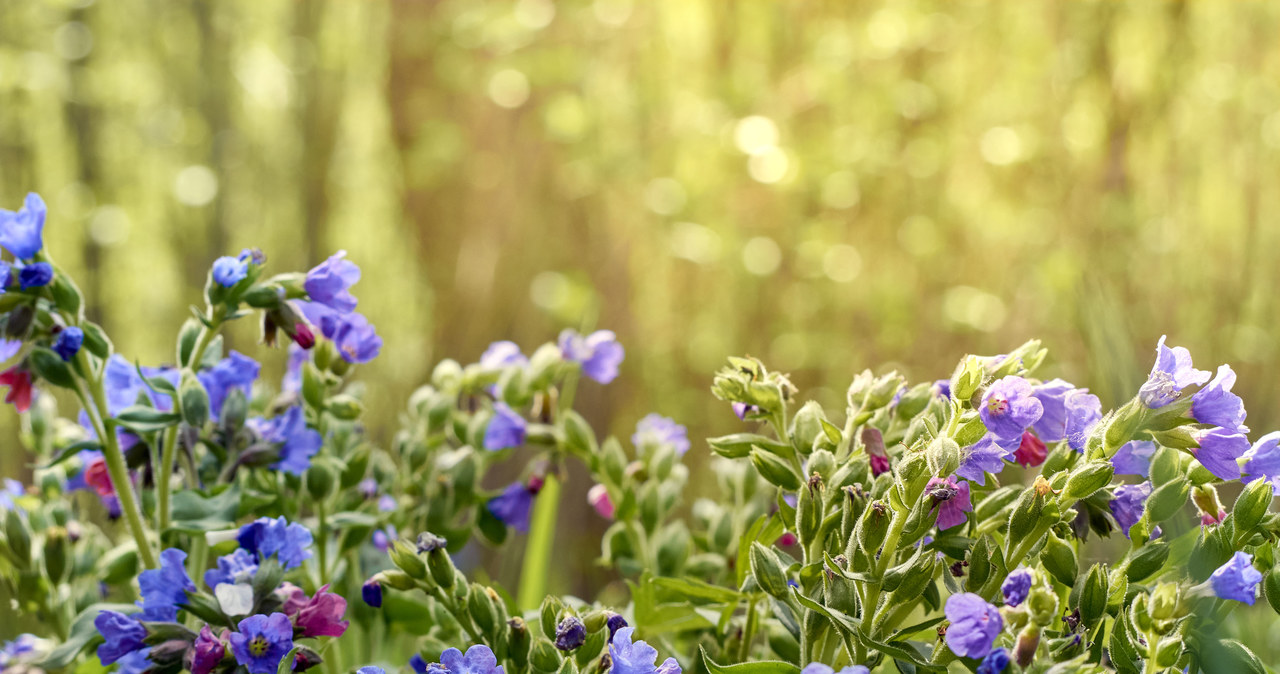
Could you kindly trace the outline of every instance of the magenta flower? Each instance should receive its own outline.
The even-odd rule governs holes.
[[[299,610],[309,602],[309,598],[303,589],[285,580],[275,592],[276,596],[281,599],[282,603],[280,611],[291,617],[297,614]]]
[[[192,674],[208,674],[225,658],[226,650],[223,641],[214,634],[210,627],[206,624],[201,629],[193,644],[192,649],[189,653],[190,661],[187,666]]]
[[[993,643],[1003,629],[1003,621],[998,609],[974,593],[962,593],[949,596],[944,609],[945,616],[950,623],[947,629],[945,637],[948,647],[957,655],[968,658],[983,658],[991,651]]]
[[[949,476],[945,480],[936,477],[930,479],[926,486],[925,494],[933,499],[934,505],[938,507],[937,526],[941,531],[966,522],[965,512],[972,512],[972,506],[969,486],[967,482],[957,482],[954,476]]]
[[[1147,381],[1140,388],[1139,397],[1146,406],[1152,409],[1163,407],[1175,401],[1187,386],[1203,384],[1209,380],[1210,372],[1195,369],[1192,365],[1192,359],[1189,351],[1183,347],[1165,347],[1166,336],[1162,336],[1157,345],[1157,357]]]
[[[597,483],[589,489],[587,496],[587,501],[602,518],[609,520],[614,519],[615,507],[609,495],[605,485]]]
[[[330,636],[335,637],[341,636],[348,628],[349,622],[342,619],[347,607],[347,601],[341,596],[328,591],[329,585],[326,584],[320,588],[310,600],[297,611],[296,622],[297,627],[302,630],[302,637]]]
[[[1033,396],[1032,386],[1024,379],[1016,376],[1005,376],[991,385],[984,396],[979,412],[984,424],[997,439],[1007,442],[1019,442],[1023,432],[1042,417],[1044,408],[1040,400]]]
[[[1215,425],[1234,432],[1247,433],[1249,429],[1244,424],[1246,413],[1242,399],[1231,391],[1237,376],[1229,365],[1224,364],[1219,367],[1216,376],[1203,388],[1193,395],[1190,416],[1200,423]]]
[[[1032,432],[1026,430],[1023,434],[1020,444],[1014,453],[1013,460],[1023,467],[1028,467],[1041,465],[1047,457],[1047,449],[1045,443]]]

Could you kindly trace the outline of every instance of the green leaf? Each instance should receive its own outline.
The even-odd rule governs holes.
[[[239,515],[241,502],[241,494],[238,485],[232,485],[215,490],[210,494],[197,490],[183,490],[174,494],[172,501],[170,531],[178,531],[186,533],[197,534],[212,530],[225,529],[234,527]]]
[[[47,348],[37,347],[32,350],[29,358],[29,362],[32,368],[40,378],[59,387],[68,388],[75,388],[75,381],[70,369],[60,356]]]
[[[376,527],[379,523],[377,517],[367,513],[346,511],[335,514],[328,519],[328,524],[333,528],[338,528],[362,526],[367,527]]]
[[[710,674],[797,674],[800,670],[798,666],[789,662],[771,660],[750,662],[731,665],[721,665],[713,661],[707,654],[704,648],[700,647],[701,658]]]
[[[59,451],[57,455],[42,467],[47,468],[52,467],[61,463],[83,451],[90,450],[96,450],[100,451],[103,448],[99,442],[92,440],[86,440],[71,444]]]
[[[687,600],[702,599],[717,603],[728,603],[737,604],[743,596],[735,590],[714,585],[701,581],[689,578],[656,577],[652,579],[651,583],[661,589],[674,593]]]
[[[737,586],[741,587],[749,570],[749,557],[752,542],[759,541],[770,546],[783,532],[785,527],[781,519],[767,515],[760,515],[739,541],[736,570],[737,576]]]
[[[115,421],[138,433],[144,433],[162,430],[178,424],[182,420],[178,412],[163,412],[150,407],[135,405],[127,408],[114,417]]]
[[[790,445],[762,435],[747,433],[736,433],[734,434],[708,439],[707,441],[715,452],[728,458],[743,458],[748,455],[753,446],[773,454],[785,456],[793,450]]]
[[[650,575],[646,572],[637,582],[628,580],[627,583],[631,589],[637,623],[644,625],[647,633],[655,634],[666,632],[707,629],[715,625],[719,617],[718,612],[704,610],[685,602],[661,604],[657,603],[650,580]]]
[[[302,648],[301,646],[294,646],[280,661],[277,668],[277,674],[292,674],[295,659],[297,654]]]
[[[66,668],[79,656],[82,651],[101,642],[102,638],[93,622],[100,611],[109,610],[125,614],[132,614],[138,612],[139,608],[132,604],[99,603],[88,606],[75,617],[69,630],[67,639],[36,665],[46,670],[54,670]]]

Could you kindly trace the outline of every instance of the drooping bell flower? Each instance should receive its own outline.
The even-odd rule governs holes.
[[[236,540],[241,547],[253,554],[259,562],[275,555],[284,569],[296,568],[313,555],[310,550],[313,540],[310,530],[301,525],[288,522],[284,516],[275,519],[261,518],[240,528]]]
[[[309,271],[304,282],[304,287],[311,301],[319,303],[341,313],[351,313],[357,305],[357,300],[349,291],[350,287],[360,280],[361,272],[356,264],[345,259],[346,251],[340,250],[326,260]]]
[[[319,452],[322,442],[322,438],[319,432],[307,426],[301,406],[295,405],[282,414],[265,421],[253,419],[253,426],[265,442],[281,445],[279,460],[271,466],[273,469],[299,476],[303,475],[310,465],[312,457]]]
[[[226,650],[223,640],[215,635],[207,623],[201,629],[188,654],[189,662],[186,663],[191,674],[209,674],[225,658]]]
[[[280,598],[282,602],[279,610],[287,615],[291,617],[295,616],[310,600],[303,589],[285,580],[275,592],[276,597]]]
[[[103,610],[98,613],[94,620],[94,625],[105,640],[97,649],[100,662],[105,666],[116,662],[123,656],[143,648],[147,630],[137,619],[115,611]]]
[[[59,332],[52,346],[52,350],[65,362],[69,362],[79,351],[82,346],[84,338],[83,329],[72,326],[63,329]]]
[[[142,610],[141,614],[144,620],[152,621],[171,622],[176,620],[179,605],[187,602],[187,593],[197,591],[196,587],[188,575],[184,565],[188,553],[175,548],[169,548],[160,553],[160,568],[146,570],[140,573],[138,577],[141,599],[137,604]]]
[[[945,480],[937,477],[931,478],[925,487],[925,495],[932,499],[934,506],[938,508],[937,526],[941,531],[964,523],[968,517],[964,514],[972,511],[970,489],[968,483],[963,481],[957,482],[954,476],[948,476]]]
[[[1038,437],[1047,443],[1057,442],[1062,440],[1066,435],[1066,415],[1065,402],[1068,395],[1075,390],[1075,386],[1061,379],[1055,379],[1035,386],[1031,394],[1041,402],[1043,410],[1041,417],[1036,421],[1032,425]]]
[[[46,205],[38,194],[28,193],[20,210],[16,212],[0,209],[0,245],[22,261],[33,258],[43,247],[42,235],[47,213]]]
[[[4,402],[12,404],[19,413],[24,413],[29,410],[32,398],[32,380],[31,373],[21,364],[0,373],[0,386],[6,386],[9,390]]]
[[[748,414],[753,414],[759,410],[756,406],[741,402],[733,402],[731,405],[732,411],[739,420],[745,421]]]
[[[1200,423],[1218,426],[1233,432],[1247,433],[1249,429],[1244,424],[1246,413],[1242,399],[1231,391],[1236,380],[1236,375],[1229,365],[1223,364],[1218,368],[1216,376],[1203,388],[1193,394],[1190,412],[1190,416]]]
[[[1210,583],[1216,596],[1221,599],[1233,600],[1252,605],[1256,602],[1257,588],[1264,576],[1253,566],[1252,555],[1237,550],[1229,561],[1214,571],[1210,578]]]
[[[319,589],[304,606],[299,609],[296,618],[296,626],[302,630],[302,636],[306,637],[329,636],[334,637],[343,636],[350,623],[343,618],[348,602],[341,596],[328,591],[330,585],[326,584]]]
[[[1025,601],[1031,590],[1034,579],[1032,570],[1025,567],[1019,567],[1008,575],[1000,588],[1007,606],[1016,607]]]
[[[527,533],[529,527],[531,511],[536,492],[521,482],[516,482],[511,484],[498,496],[492,498],[487,502],[486,507],[493,515],[506,524],[523,533]]]
[[[1241,478],[1241,470],[1237,460],[1251,448],[1246,436],[1240,433],[1236,433],[1220,428],[1194,431],[1192,435],[1200,446],[1189,450],[1201,464],[1213,474],[1223,480],[1232,480]]]
[[[499,402],[494,404],[494,413],[486,429],[484,440],[484,449],[491,451],[518,447],[524,443],[527,425],[525,419],[504,403]]]
[[[1119,485],[1114,492],[1114,497],[1108,504],[1111,511],[1124,535],[1128,538],[1130,529],[1143,515],[1145,508],[1145,504],[1152,492],[1152,486],[1149,481],[1134,485]]]
[[[1012,441],[1002,440],[989,432],[973,445],[962,449],[961,462],[955,472],[956,475],[973,481],[980,485],[985,485],[985,473],[999,474],[1005,465],[1005,461],[1017,448],[1022,439],[1021,433]]]
[[[1137,475],[1145,478],[1149,476],[1151,458],[1159,448],[1153,441],[1135,440],[1122,445],[1111,460],[1116,475]]]
[[[997,608],[987,602],[979,595],[972,593],[959,593],[949,597],[945,605],[944,612],[950,624],[946,632],[945,639],[948,646],[954,653],[962,657],[978,659],[983,658],[991,652],[993,643],[1003,629],[1003,620]]]
[[[1030,431],[1024,431],[1019,447],[1014,453],[1014,461],[1024,467],[1040,466],[1047,458],[1047,448],[1043,441]]]
[[[511,341],[504,340],[492,342],[479,359],[479,363],[482,368],[493,370],[511,366],[523,366],[528,364],[528,359],[523,355],[519,346]]]
[[[1139,398],[1148,408],[1157,409],[1165,406],[1175,401],[1187,386],[1203,384],[1208,381],[1211,375],[1208,371],[1198,370],[1193,367],[1190,351],[1183,347],[1167,347],[1165,343],[1167,336],[1162,335],[1157,345],[1157,355],[1148,379],[1139,390]]]
[[[46,286],[53,280],[54,272],[52,265],[46,262],[37,262],[20,267],[18,274],[18,278],[20,287],[23,291],[33,288]]]
[[[223,403],[234,388],[244,393],[246,398],[250,396],[253,383],[257,380],[261,367],[257,361],[236,351],[231,351],[228,356],[220,361],[213,367],[199,372],[197,376],[208,395],[211,415],[215,419],[220,416]]]
[[[883,440],[882,432],[878,429],[868,426],[861,432],[861,439],[869,459],[869,466],[873,477],[877,477],[882,474],[891,470],[891,461]]]
[[[104,458],[99,457],[84,469],[83,476],[84,481],[88,486],[93,487],[97,494],[102,497],[115,496],[115,490],[110,478],[107,465]]]
[[[1244,480],[1248,482],[1261,478],[1268,480],[1273,486],[1273,494],[1280,494],[1280,431],[1274,431],[1260,437],[1245,453]]]
[[[1087,392],[1087,389],[1076,389],[1067,396],[1064,402],[1066,418],[1066,436],[1069,446],[1078,452],[1084,451],[1089,435],[1102,417],[1101,408],[1101,403],[1098,397]]]

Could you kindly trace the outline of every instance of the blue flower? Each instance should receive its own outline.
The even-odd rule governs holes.
[[[151,647],[145,647],[122,656],[117,662],[117,674],[142,674],[152,669],[153,664],[149,658]]]
[[[239,622],[238,631],[229,636],[230,645],[237,662],[248,669],[251,674],[276,674],[280,661],[293,647],[293,629],[288,617],[282,613],[273,613],[269,616],[261,615],[252,615]]]
[[[25,199],[23,208],[17,212],[0,209],[0,245],[19,259],[30,259],[43,248],[42,234],[47,212],[46,205],[36,193],[29,193]]]
[[[288,349],[288,360],[286,370],[281,383],[281,389],[285,392],[296,392],[301,389],[302,371],[303,367],[312,357],[312,351],[300,346],[294,342],[290,342]]]
[[[587,636],[585,626],[581,619],[575,616],[568,616],[557,625],[554,637],[554,644],[557,649],[563,651],[572,651],[582,646]]]
[[[660,665],[654,666],[658,655],[657,650],[643,641],[631,642],[635,628],[630,626],[619,629],[614,635],[607,649],[614,664],[609,674],[681,674],[681,668],[674,658],[669,657]]]
[[[1193,431],[1193,437],[1199,442],[1199,447],[1189,450],[1204,467],[1220,479],[1227,480],[1240,479],[1241,470],[1237,460],[1251,448],[1246,436],[1240,433],[1234,433],[1221,428]]]
[[[231,288],[248,276],[248,260],[226,256],[217,259],[212,266],[212,276],[215,282],[226,288]]]
[[[487,503],[487,508],[493,515],[506,524],[523,533],[527,533],[529,527],[531,510],[535,493],[522,483],[517,482],[511,484],[498,496],[491,498]]]
[[[162,621],[171,622],[176,620],[178,609],[176,605],[187,602],[187,592],[196,591],[196,587],[188,575],[184,565],[188,553],[178,549],[170,548],[161,552],[159,568],[143,571],[138,577],[141,599],[137,606],[142,608],[143,619],[149,621]]]
[[[365,582],[362,586],[361,592],[363,601],[368,605],[375,608],[381,607],[382,603],[382,589],[380,584],[376,579],[372,578]]]
[[[935,381],[931,388],[931,394],[947,399],[951,399],[951,388],[949,379],[941,379]]]
[[[837,674],[832,667],[823,663],[815,663],[804,666],[800,674]],[[850,665],[843,668],[838,674],[869,674],[869,670],[866,666],[858,665]]]
[[[312,534],[306,527],[288,522],[285,517],[281,516],[274,520],[264,517],[242,527],[237,537],[238,545],[254,555],[259,563],[275,554],[284,569],[296,568],[313,555],[309,549],[312,543]]]
[[[979,412],[985,426],[997,439],[1008,442],[1020,442],[1022,433],[1030,426],[1042,417],[1044,409],[1040,399],[1033,397],[1031,385],[1024,378],[1013,376],[1006,376],[991,385],[984,396]]]
[[[983,658],[991,652],[993,643],[1003,629],[1003,621],[998,609],[984,600],[979,595],[971,593],[959,593],[949,597],[944,608],[945,615],[950,624],[944,637],[948,646],[958,656],[969,658]]]
[[[1010,659],[1005,649],[1001,647],[993,650],[981,660],[975,674],[999,674],[1007,668],[1010,662]]]
[[[439,663],[428,664],[428,671],[452,674],[504,674],[504,668],[497,664],[497,658],[488,646],[481,644],[477,644],[468,648],[465,655],[457,648],[446,649],[441,655]]]
[[[24,291],[30,288],[46,286],[51,282],[54,276],[54,270],[51,264],[44,262],[39,262],[26,265],[20,268],[18,276],[20,287]]]
[[[954,474],[985,486],[985,473],[999,474],[1005,465],[1005,459],[1021,445],[1021,434],[1012,442],[999,439],[991,433],[987,433],[977,442],[962,450],[962,460]]]
[[[19,352],[24,344],[22,340],[18,339],[0,339],[0,363],[6,362]]]
[[[525,419],[504,403],[499,402],[494,404],[494,414],[487,427],[484,439],[484,446],[486,450],[493,451],[521,446],[525,439],[527,425]]]
[[[1255,604],[1257,587],[1264,576],[1252,565],[1252,555],[1237,550],[1229,561],[1214,571],[1210,578],[1211,585],[1216,596],[1222,599],[1234,600],[1251,605]]]
[[[1034,578],[1031,570],[1025,567],[1019,567],[1009,574],[1001,587],[1006,606],[1016,607],[1025,601],[1032,587]]]
[[[348,313],[354,310],[358,300],[349,292],[349,288],[360,280],[361,272],[357,265],[345,259],[346,251],[340,250],[325,261],[309,271],[304,282],[304,287],[311,301],[319,303],[342,313]]]
[[[223,403],[232,390],[239,389],[247,398],[250,394],[253,382],[258,378],[261,366],[257,361],[236,351],[231,351],[228,357],[223,359],[213,367],[202,371],[196,375],[208,394],[211,414],[215,419],[220,416]]]
[[[25,495],[25,489],[22,483],[16,480],[9,478],[5,478],[0,489],[0,512],[17,508],[21,513],[21,509],[15,501]]]
[[[1066,435],[1066,426],[1067,418],[1065,404],[1068,394],[1075,390],[1075,386],[1061,379],[1055,379],[1036,386],[1031,394],[1042,403],[1043,413],[1039,419],[1032,424],[1037,436],[1046,443],[1061,441]]]
[[[480,357],[479,364],[486,369],[499,369],[510,366],[525,366],[529,361],[522,353],[519,346],[511,341],[494,341]]]
[[[1089,435],[1093,428],[1101,419],[1101,403],[1097,396],[1088,393],[1086,389],[1077,389],[1068,395],[1064,402],[1066,421],[1065,430],[1069,446],[1079,452],[1083,452]]]
[[[1244,455],[1245,461],[1244,472],[1250,482],[1261,477],[1267,479],[1273,484],[1273,494],[1280,494],[1280,431],[1275,431],[1260,437]]]
[[[1134,485],[1119,485],[1114,492],[1114,497],[1108,505],[1121,530],[1128,539],[1129,530],[1143,515],[1146,501],[1152,493],[1152,486],[1149,481]]]
[[[601,330],[584,337],[572,329],[566,329],[560,334],[558,342],[564,359],[580,363],[584,374],[588,377],[602,384],[607,384],[617,377],[619,367],[625,356],[624,348],[617,341],[613,331]]]
[[[1166,406],[1180,397],[1182,390],[1191,385],[1199,385],[1209,381],[1210,372],[1195,369],[1192,365],[1192,359],[1189,351],[1183,347],[1165,347],[1166,336],[1162,336],[1157,345],[1157,357],[1147,381],[1140,387],[1139,398],[1148,408],[1155,409]]]
[[[1190,416],[1200,423],[1218,426],[1231,431],[1245,433],[1249,430],[1244,424],[1246,413],[1242,399],[1231,391],[1237,376],[1229,365],[1224,364],[1219,367],[1216,375],[1205,387],[1193,394],[1190,412]]]
[[[139,621],[134,618],[115,611],[104,610],[99,612],[94,621],[94,625],[105,640],[96,650],[102,665],[112,664],[127,654],[143,648],[147,630]]]
[[[321,449],[322,437],[319,432],[307,427],[301,406],[295,405],[279,415],[268,420],[253,419],[253,426],[265,442],[281,445],[279,460],[271,466],[273,469],[300,476],[310,467],[311,459]]]
[[[79,351],[83,344],[84,334],[82,329],[73,326],[65,328],[59,332],[52,347],[53,351],[59,355],[63,361],[69,362]]]
[[[239,547],[234,553],[218,557],[216,568],[207,570],[204,575],[204,582],[212,591],[219,584],[233,584],[247,582],[254,577],[258,569],[257,561],[251,553]]]
[[[425,674],[428,670],[428,664],[422,656],[418,653],[414,653],[414,655],[410,658],[409,665],[416,674]]]
[[[640,420],[632,437],[633,444],[639,448],[649,444],[660,445],[671,445],[679,456],[683,456],[690,448],[690,442],[687,437],[687,429],[670,418],[655,413],[651,413]]]
[[[326,305],[316,302],[302,302],[299,306],[309,322],[318,328],[323,336],[335,344],[344,360],[353,363],[362,363],[370,361],[379,354],[383,341],[377,334],[375,329],[363,315],[354,312],[342,313]]]
[[[1152,441],[1135,440],[1122,445],[1111,460],[1116,475],[1137,475],[1145,478],[1149,476],[1151,458],[1159,447]]]
[[[0,647],[0,672],[2,672],[9,666],[22,658],[35,652],[37,639],[35,635],[28,633],[24,633]]]
[[[385,670],[379,667],[370,665],[362,667],[357,670],[357,674],[386,674]]]

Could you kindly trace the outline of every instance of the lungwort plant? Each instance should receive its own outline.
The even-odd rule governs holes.
[[[1264,599],[1280,611],[1273,495],[1280,486],[1280,432],[1250,440],[1231,367],[1198,371],[1187,350],[1159,342],[1150,376],[1131,401],[1109,412],[1084,388],[1039,374],[1046,351],[1033,341],[999,357],[965,356],[949,379],[911,385],[896,373],[855,375],[843,409],[829,413],[755,358],[731,358],[711,385],[740,431],[694,444],[675,420],[651,414],[627,441],[600,437],[572,407],[576,391],[594,392],[617,377],[625,352],[611,332],[565,333],[526,355],[517,344],[496,341],[474,365],[445,360],[410,398],[389,447],[371,441],[360,423],[363,389],[353,376],[383,345],[351,293],[361,271],[340,252],[305,273],[267,273],[266,257],[256,249],[213,261],[200,308],[178,329],[171,361],[145,365],[119,353],[103,329],[86,318],[81,293],[43,246],[44,203],[32,194],[20,211],[0,213],[0,282],[7,400],[21,414],[32,483],[7,479],[0,494],[0,573],[15,614],[40,627],[0,648],[0,669],[271,674],[293,670],[474,674],[824,674],[869,672],[1263,672],[1258,658],[1223,629],[1232,611]],[[630,596],[601,600],[546,594],[560,490],[572,462],[592,475],[588,504],[608,524],[598,560],[625,580]],[[284,380],[264,382],[257,359],[223,347],[223,327],[246,318],[259,321],[265,346],[288,345]],[[514,595],[462,561],[471,546],[507,547],[524,562]],[[683,456],[713,451],[714,484],[693,494]],[[494,484],[489,469],[514,460],[522,466],[514,483]],[[1220,493],[1239,493],[1229,509]]]

